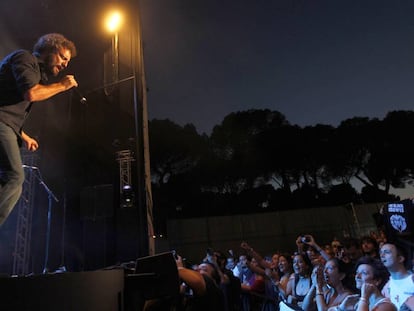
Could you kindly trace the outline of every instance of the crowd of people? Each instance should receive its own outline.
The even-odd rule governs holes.
[[[397,243],[387,242],[384,236],[371,235],[360,238],[347,238],[340,241],[336,238],[321,247],[310,234],[297,236],[296,243],[297,250],[293,254],[278,252],[264,257],[247,242],[241,242],[238,255],[231,251],[225,253],[209,249],[199,264],[186,267],[181,257],[177,255],[176,262],[181,283],[179,300],[170,305],[170,310],[249,311],[289,311],[293,310],[314,311],[414,311],[414,277],[409,247],[403,247]]]

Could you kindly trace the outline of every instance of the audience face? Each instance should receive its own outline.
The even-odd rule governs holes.
[[[397,250],[395,246],[391,244],[385,244],[381,247],[380,252],[380,257],[382,262],[387,269],[389,269],[398,265],[398,257]]]
[[[227,258],[226,268],[231,270],[232,269],[235,267],[235,263],[233,258],[229,257],[231,258]]]
[[[361,247],[364,254],[369,254],[376,253],[376,247],[373,242],[367,239],[366,239],[362,241]]]
[[[335,286],[340,283],[342,278],[343,278],[342,274],[340,273],[335,261],[331,260],[330,260],[326,262],[323,272],[324,276],[324,278],[327,284],[334,287]]]
[[[295,255],[293,261],[293,267],[294,271],[296,274],[305,275],[308,273],[309,267],[302,257],[301,255]]]
[[[335,238],[334,239],[331,243],[332,250],[334,254],[336,254],[340,251],[341,247],[341,243]]]
[[[239,263],[241,267],[246,267],[247,265],[247,257],[245,255],[241,255],[239,258]]]
[[[280,256],[279,258],[279,262],[278,267],[280,271],[282,274],[287,273],[290,271],[290,265],[288,261],[284,256]]]
[[[278,266],[279,260],[279,254],[275,254],[277,253],[273,254],[271,260],[271,264],[272,268],[276,268]]]
[[[306,253],[311,262],[313,262],[319,258],[319,255],[313,247],[309,247],[306,251]]]
[[[360,264],[357,268],[355,276],[356,287],[357,289],[361,289],[362,285],[366,283],[371,284],[378,286],[378,282],[374,278],[374,269],[371,265],[365,264]]]
[[[250,262],[250,265],[254,267],[258,267],[259,265],[256,259],[254,258],[252,258]]]

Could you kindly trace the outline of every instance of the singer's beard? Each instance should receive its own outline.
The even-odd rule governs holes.
[[[45,65],[45,70],[47,75],[55,77],[58,76],[59,72],[60,72],[58,66],[55,61],[56,56],[52,53],[47,55],[44,61]]]

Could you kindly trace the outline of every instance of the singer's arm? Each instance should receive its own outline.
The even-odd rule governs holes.
[[[68,75],[63,77],[61,81],[47,85],[37,84],[25,92],[24,95],[25,100],[27,100],[31,102],[35,102],[45,100],[50,98],[55,95],[70,89],[78,86],[78,84],[73,75]]]
[[[37,141],[36,140],[32,138],[23,131],[22,130],[21,135],[22,139],[25,141],[27,148],[30,151],[35,151],[37,150],[39,146]]]

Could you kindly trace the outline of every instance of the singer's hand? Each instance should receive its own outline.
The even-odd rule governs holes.
[[[78,85],[78,84],[73,75],[66,75],[65,78],[64,76],[60,82],[65,88],[67,90],[73,87],[77,87]]]
[[[21,135],[23,140],[25,141],[27,148],[30,151],[36,151],[38,149],[39,145],[37,141],[31,137],[26,134],[26,133],[22,131]]]
[[[26,140],[27,148],[28,150],[33,152],[37,150],[39,146],[37,141],[35,139],[31,139],[27,141]]]

